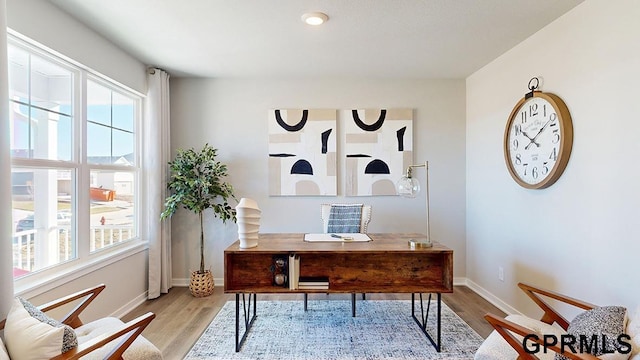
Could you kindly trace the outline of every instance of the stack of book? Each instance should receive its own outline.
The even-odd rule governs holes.
[[[289,289],[294,290],[298,289],[298,284],[300,268],[300,257],[292,253],[289,257]]]
[[[300,257],[295,254],[290,254],[288,260],[289,290],[329,290],[329,282],[328,277],[300,277]]]
[[[303,290],[329,290],[329,281],[327,277],[300,277],[298,280],[298,289]]]

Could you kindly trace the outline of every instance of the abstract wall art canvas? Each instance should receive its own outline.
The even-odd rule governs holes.
[[[268,115],[269,149],[269,195],[274,196],[337,196],[337,185],[336,123],[337,109],[270,109]]]
[[[344,125],[345,137],[345,196],[364,196],[397,195],[395,184],[404,173],[407,167],[412,164],[413,152],[412,133],[413,109],[354,109],[342,111],[341,120]]]

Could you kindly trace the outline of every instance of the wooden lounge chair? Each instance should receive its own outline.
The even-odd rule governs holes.
[[[535,303],[544,311],[540,320],[535,319],[520,315],[510,315],[504,318],[490,313],[486,314],[485,318],[495,330],[488,336],[475,354],[475,360],[522,359],[554,359],[557,352],[562,353],[567,359],[600,359],[590,353],[578,350],[572,351],[570,347],[562,345],[561,339],[563,335],[568,335],[567,331],[572,323],[563,316],[545,300],[549,299],[573,306],[585,310],[592,310],[599,306],[584,301],[522,283],[517,286]],[[640,329],[640,314],[636,314],[627,324],[626,330],[631,330],[629,343],[633,344],[640,339],[640,331],[630,329],[632,322],[635,329]],[[638,353],[639,349],[634,344],[631,348],[630,358],[639,357]],[[551,339],[545,343],[544,335],[558,339],[558,343],[551,345]],[[524,337],[528,337],[527,346],[523,345]]]
[[[114,317],[106,317],[84,324],[79,316],[104,289],[106,285],[102,284],[95,287],[83,290],[37,307],[44,313],[68,304],[78,303],[60,322],[73,328],[78,339],[78,346],[68,351],[54,357],[52,359],[106,359],[112,360],[121,359],[129,360],[138,359],[162,359],[162,355],[158,348],[141,336],[142,332],[156,316],[151,311],[126,323]],[[6,319],[0,322],[0,330],[5,330],[5,339],[7,338]],[[5,349],[0,348],[0,353]]]

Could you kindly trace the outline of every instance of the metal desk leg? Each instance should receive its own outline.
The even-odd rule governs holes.
[[[431,303],[432,294],[430,293],[425,315],[423,303],[422,293],[420,293],[420,312],[421,310],[420,318],[416,317],[415,310],[415,295],[416,294],[412,293],[411,301],[412,309],[412,316],[415,321],[431,343],[433,345],[437,352],[441,352],[441,293],[437,293],[437,309],[436,342],[432,337],[427,331],[427,321],[429,316],[429,312]]]
[[[307,311],[308,303],[308,294],[306,293],[304,293],[304,309],[305,313]]]
[[[242,299],[244,320],[245,331],[240,339],[240,294],[236,292],[236,309],[235,344],[235,351],[239,352],[240,349],[245,340],[248,333],[256,317],[256,313],[257,297],[256,293],[248,294],[248,301],[246,301],[244,292],[242,295]],[[252,302],[252,294],[253,296],[253,305]]]
[[[356,317],[356,294],[354,293],[351,294],[352,310],[352,317]]]

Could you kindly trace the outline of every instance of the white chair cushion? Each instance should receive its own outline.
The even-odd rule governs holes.
[[[634,360],[640,360],[640,305],[635,310],[633,314],[628,317],[628,321],[626,329],[626,333],[631,337],[632,351],[631,355]]]
[[[121,320],[113,317],[105,317],[83,325],[75,329],[78,339],[80,345],[103,334],[115,331],[124,324]],[[162,355],[160,350],[144,337],[138,336],[131,346],[124,352],[123,356],[125,360],[135,360],[139,359],[150,360],[162,360]],[[103,359],[106,354],[118,345],[119,341],[116,340],[111,343],[98,350],[92,351],[82,359]]]
[[[4,332],[7,351],[11,358],[23,360],[47,360],[62,353],[63,343],[65,328],[62,326],[53,326],[34,317],[29,313],[20,300],[16,298],[13,302],[12,306],[7,316]]]
[[[1,338],[0,339],[0,360],[10,360],[7,351]]]
[[[474,360],[512,360],[518,357],[517,353],[495,329],[484,341],[476,352]],[[567,333],[563,329],[557,326],[548,324],[522,315],[508,315],[506,319],[531,330],[532,333],[541,336],[545,334],[552,334],[560,338],[561,335]],[[544,353],[541,348],[541,352],[534,354],[542,360],[553,360],[555,356],[554,351],[548,351]],[[515,338],[522,342],[523,337],[516,334]]]

